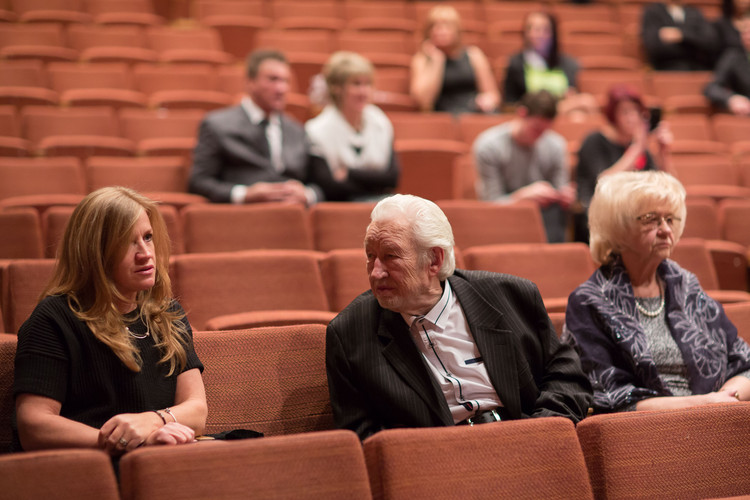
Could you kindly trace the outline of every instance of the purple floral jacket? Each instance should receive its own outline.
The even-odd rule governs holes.
[[[672,394],[661,382],[658,371],[649,351],[646,338],[637,318],[634,294],[628,274],[619,258],[614,263],[602,266],[570,295],[567,308],[563,339],[573,345],[580,355],[583,368],[590,378],[594,391],[594,408],[596,412],[613,412],[647,398]],[[737,335],[737,330],[724,313],[722,306],[704,293],[695,275],[681,268],[674,261],[666,260],[657,268],[657,273],[665,282],[665,304],[668,327],[680,349],[686,364],[690,388],[694,394],[704,394],[717,390],[730,378],[750,368],[750,346]]]

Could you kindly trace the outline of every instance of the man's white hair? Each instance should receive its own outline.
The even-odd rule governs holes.
[[[438,247],[444,251],[444,259],[438,274],[439,280],[445,280],[455,272],[454,238],[451,225],[442,210],[434,202],[412,195],[397,194],[381,200],[375,207],[371,214],[371,223],[381,223],[397,219],[402,221],[406,224],[406,228],[411,236],[419,253],[420,263],[424,264],[432,259],[430,249]]]

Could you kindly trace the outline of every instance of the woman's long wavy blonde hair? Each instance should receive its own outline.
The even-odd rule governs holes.
[[[115,304],[127,300],[117,289],[113,277],[115,269],[124,256],[135,224],[143,211],[147,214],[153,231],[156,273],[154,286],[137,294],[136,301],[143,319],[162,353],[161,362],[169,365],[169,376],[186,365],[187,324],[182,315],[170,310],[172,299],[171,281],[168,275],[170,243],[165,224],[155,202],[131,189],[120,187],[105,187],[89,194],[75,209],[66,227],[58,253],[54,273],[41,298],[53,295],[66,295],[71,309],[78,318],[86,323],[97,339],[109,347],[128,368],[135,372],[140,371],[141,359],[126,329],[126,320]]]

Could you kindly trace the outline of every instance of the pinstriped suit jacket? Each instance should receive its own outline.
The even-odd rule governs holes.
[[[504,406],[503,416],[510,419],[543,416],[562,416],[577,422],[585,416],[592,399],[590,383],[582,371],[579,358],[572,348],[558,341],[536,286],[527,280],[513,276],[480,271],[457,271],[449,280],[467,318],[470,330],[484,359],[491,380]],[[424,427],[454,425],[447,403],[437,383],[431,375],[400,314],[381,308],[370,290],[359,296],[328,325],[326,344],[326,363],[333,414],[337,427],[354,430],[362,439],[382,429],[401,427]]]

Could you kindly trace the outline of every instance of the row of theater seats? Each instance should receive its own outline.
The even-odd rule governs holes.
[[[325,324],[362,292],[369,289],[364,253],[361,247],[320,252],[301,250],[251,250],[173,255],[169,269],[175,295],[184,307],[195,330],[231,329],[305,323]],[[579,243],[548,244],[544,243],[518,243],[479,246],[456,250],[458,267],[471,270],[483,270],[512,274],[532,280],[538,287],[556,328],[560,334],[568,297],[573,290],[587,279],[595,269],[586,245]],[[14,259],[0,261],[0,317],[4,322],[4,332],[15,333],[35,307],[39,296],[52,274],[54,259]],[[733,289],[723,288],[708,245],[702,239],[684,239],[676,248],[673,257],[681,265],[696,274],[707,293],[722,303],[750,303],[746,276],[747,256],[723,250],[720,255],[729,260],[723,272],[742,285]]]
[[[209,407],[207,434],[240,428],[265,432],[265,438],[240,441],[206,442],[175,447],[146,447],[126,454],[119,463],[119,486],[106,453],[93,450],[56,450],[0,456],[0,485],[5,499],[49,498],[103,499],[222,498],[317,498],[346,499],[478,498],[653,499],[715,498],[750,494],[750,476],[744,473],[750,465],[747,449],[750,444],[750,404],[715,405],[688,409],[597,415],[586,418],[576,426],[562,418],[531,419],[474,426],[384,430],[360,443],[353,432],[333,429],[324,368],[324,326],[308,325],[229,332],[196,332],[195,347],[205,365],[204,377]],[[3,444],[9,437],[10,385],[15,336],[0,335],[0,413]]]

